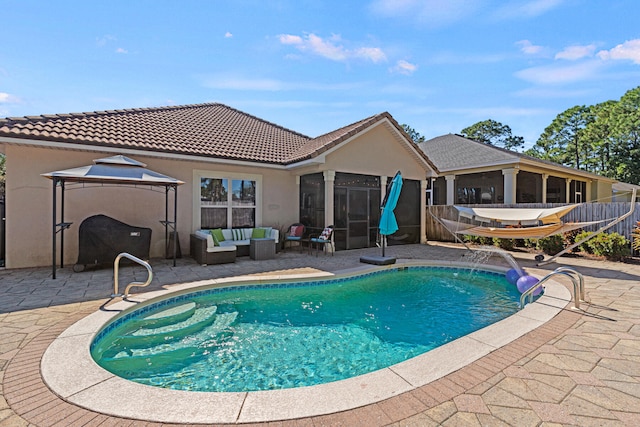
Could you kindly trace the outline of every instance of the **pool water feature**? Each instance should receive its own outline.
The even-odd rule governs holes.
[[[458,268],[426,267],[409,267],[370,273],[362,276],[320,281],[270,284],[207,289],[157,302],[124,315],[101,330],[92,344],[91,353],[98,364],[117,375],[140,383],[173,389],[199,391],[249,391],[291,388],[330,382],[365,374],[406,360],[516,313],[519,295],[517,289],[506,281],[504,274]]]

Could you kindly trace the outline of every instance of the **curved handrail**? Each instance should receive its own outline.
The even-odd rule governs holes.
[[[578,297],[580,301],[585,301],[584,276],[580,272],[570,267],[562,266],[553,270],[556,272],[563,272],[571,274],[577,276],[579,281],[579,295],[574,295],[574,298],[578,299]]]
[[[526,299],[528,296],[530,304],[533,300],[533,293],[549,280],[556,275],[563,275],[569,277],[573,284],[574,290],[573,294],[574,300],[574,309],[580,309],[580,301],[584,301],[584,279],[583,275],[573,268],[563,266],[558,268],[544,277],[533,286],[521,294],[520,299],[520,309],[524,308]],[[578,279],[575,279],[577,275]]]
[[[128,253],[123,252],[116,257],[114,261],[114,292],[111,296],[112,298],[121,296],[125,298],[129,297],[129,291],[131,287],[136,286],[143,287],[148,286],[151,282],[153,278],[153,274],[152,269],[149,263],[138,258]],[[146,282],[133,282],[129,283],[125,289],[124,295],[119,293],[118,294],[119,271],[119,262],[123,257],[133,261],[139,264],[147,269],[148,275]]]

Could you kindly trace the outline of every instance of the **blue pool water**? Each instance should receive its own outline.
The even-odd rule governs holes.
[[[507,317],[517,311],[519,291],[507,282],[503,274],[454,268],[426,267],[410,267],[376,272],[355,278],[321,281],[209,289],[178,296],[131,312],[103,328],[92,344],[91,353],[98,364],[117,375],[144,384],[173,389],[216,392],[269,390],[314,385],[352,377],[374,371],[406,360]]]

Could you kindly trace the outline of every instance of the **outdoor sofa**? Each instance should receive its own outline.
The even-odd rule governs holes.
[[[212,230],[206,229],[196,230],[190,237],[190,251],[191,255],[198,263],[203,265],[216,264],[235,262],[236,256],[249,256],[250,252],[250,242],[252,238],[269,238],[273,239],[277,248],[279,240],[279,230],[269,227],[257,227],[255,228],[223,229],[216,229]]]

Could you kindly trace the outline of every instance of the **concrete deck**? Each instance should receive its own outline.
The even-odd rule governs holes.
[[[627,264],[569,258],[542,268],[535,267],[532,254],[512,254],[533,274],[543,275],[560,265],[573,266],[585,275],[589,304],[582,304],[583,311],[563,310],[550,321],[512,342],[441,378],[380,402],[332,414],[268,423],[282,426],[469,425],[588,425],[635,426],[640,424],[640,266]],[[59,398],[43,382],[40,366],[45,349],[69,326],[100,308],[112,291],[112,271],[108,269],[75,273],[69,268],[58,270],[56,280],[51,280],[51,268],[0,271],[0,426],[36,425],[45,426],[169,425],[109,416],[82,408]],[[378,255],[379,249],[374,249],[338,252],[333,256],[311,256],[294,252],[278,254],[274,260],[256,261],[241,257],[235,264],[201,267],[189,258],[180,259],[176,268],[170,261],[152,260],[155,276],[149,290],[176,288],[182,283],[251,274],[324,273],[358,268],[360,255]],[[459,261],[466,251],[453,245],[412,245],[387,248],[387,254],[404,259]],[[133,280],[143,281],[147,273],[138,267],[122,267],[121,286]],[[490,263],[506,265],[500,258],[493,257]]]

